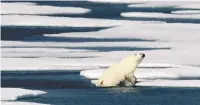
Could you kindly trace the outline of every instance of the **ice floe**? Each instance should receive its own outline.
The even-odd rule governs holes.
[[[137,12],[124,12],[126,13],[121,13],[121,16],[126,17],[130,17],[145,18],[167,18],[165,19],[170,18],[168,19],[172,18],[177,19],[175,18],[182,19],[199,19],[200,18],[200,14],[192,15],[187,14],[185,15],[171,14],[157,13],[151,13]]]
[[[136,86],[152,86],[167,87],[200,87],[200,80],[160,80],[152,81],[148,80],[150,81],[142,81],[136,84]]]
[[[27,98],[31,98],[38,97],[44,94],[46,94],[46,92],[38,90],[20,89],[22,88],[1,88],[2,95],[1,96],[1,100],[4,101],[15,101],[21,99]]]
[[[155,63],[155,66],[152,62],[152,64],[143,64],[139,66],[135,73],[136,78],[141,79],[189,79],[200,78],[200,71],[198,67],[182,66],[161,66],[165,64],[161,64],[161,65]],[[87,78],[92,79],[98,79],[100,76],[106,69],[101,69],[97,70],[91,70],[81,71],[80,74],[81,75]],[[148,66],[151,65],[153,66]]]
[[[61,7],[45,6],[41,6],[37,5],[34,3],[1,3],[1,14],[30,14],[34,15],[39,14],[82,14],[90,12],[90,10],[89,9],[74,7]]]
[[[12,102],[8,101],[10,102],[6,101],[1,102],[2,105],[50,105],[48,104],[37,103],[29,102]]]
[[[140,72],[142,71],[137,71],[136,73],[135,71],[135,76],[136,76],[138,80],[143,79],[149,80],[164,79],[179,79],[180,77],[178,74],[168,73],[160,71],[146,71]],[[98,79],[105,70],[101,70],[102,69],[98,70],[92,70],[88,71],[90,70],[85,71],[81,71],[80,75],[85,77],[89,79]]]
[[[172,11],[172,14],[177,14],[186,15],[189,14],[187,15],[191,14],[189,15],[195,15],[200,14],[200,10],[181,10],[177,11]]]
[[[170,87],[200,87],[199,82],[200,84],[200,79],[199,81],[200,76],[200,72],[199,67],[183,66],[168,66],[170,68],[162,68],[162,66],[164,64],[160,65],[155,63],[154,68],[150,67],[150,68],[144,66],[144,67],[140,65],[136,71],[135,74],[136,77],[139,82],[135,85],[138,86],[151,86]],[[101,75],[106,69],[98,69],[94,70],[90,70],[82,71],[81,70],[80,75],[86,78],[91,79],[91,81],[95,79],[98,79]],[[156,68],[155,64],[156,65],[161,68]],[[148,65],[153,65],[153,63],[151,64],[147,64]],[[145,64],[143,64],[143,65],[147,65]],[[165,66],[163,66],[163,67],[167,67]]]

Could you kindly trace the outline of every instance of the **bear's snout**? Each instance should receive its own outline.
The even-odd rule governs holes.
[[[142,54],[143,59],[145,56],[145,54]]]

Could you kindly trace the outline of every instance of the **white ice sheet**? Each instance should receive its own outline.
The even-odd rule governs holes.
[[[14,101],[20,99],[26,98],[30,98],[39,97],[41,95],[46,94],[46,92],[38,90],[20,89],[22,88],[1,88],[1,100],[4,101]]]
[[[31,15],[38,14],[82,14],[90,12],[90,10],[89,9],[74,7],[63,7],[47,6],[41,6],[37,5],[34,3],[1,3],[1,14],[33,14]]]

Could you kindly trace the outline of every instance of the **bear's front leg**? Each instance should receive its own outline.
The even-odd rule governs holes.
[[[131,82],[127,80],[126,80],[124,81],[123,82],[123,86],[127,87],[131,87],[135,85]]]
[[[125,76],[125,78],[124,85],[130,87],[130,86],[134,86],[135,85],[137,80],[133,73],[129,73],[129,74]]]

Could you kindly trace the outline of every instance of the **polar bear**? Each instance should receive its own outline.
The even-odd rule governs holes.
[[[98,87],[110,87],[117,86],[121,83],[122,83],[126,86],[131,86],[135,85],[136,81],[136,79],[134,75],[134,73],[139,63],[144,59],[145,55],[146,54],[141,53],[139,54],[134,54],[127,57],[121,60],[120,63],[116,64],[115,64],[111,66],[102,74],[98,80],[93,80],[92,83],[96,85]]]

